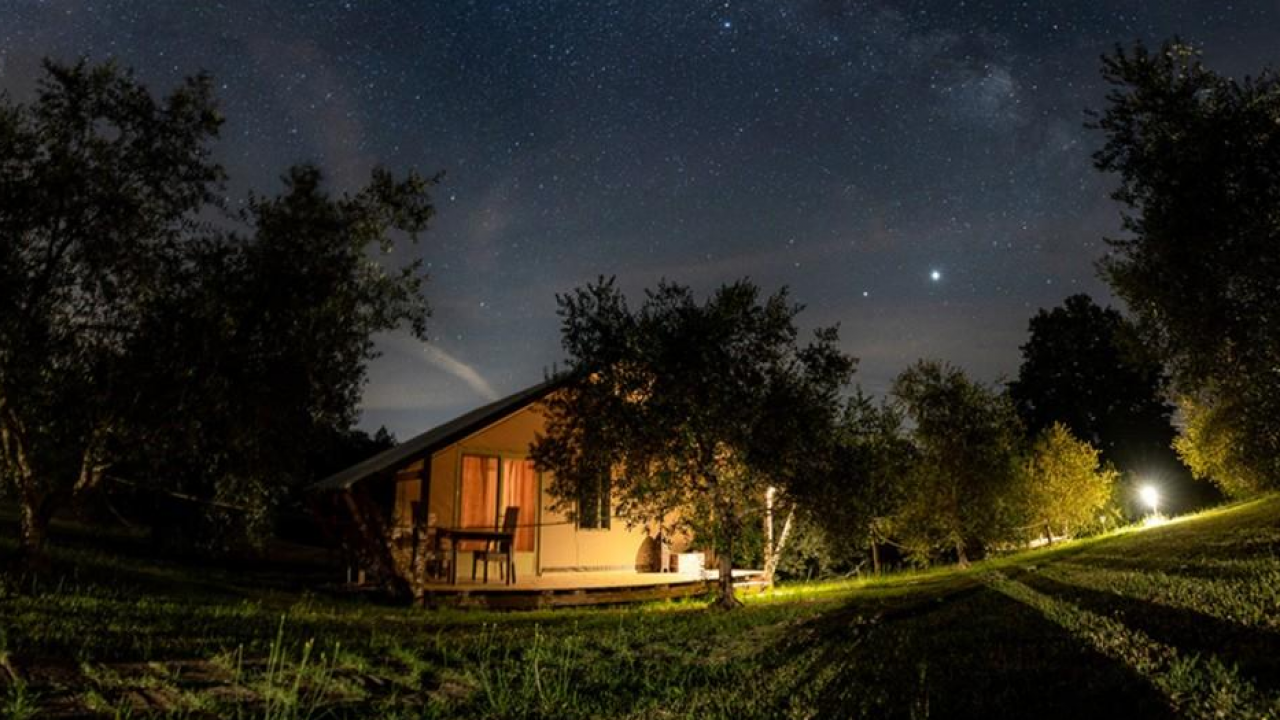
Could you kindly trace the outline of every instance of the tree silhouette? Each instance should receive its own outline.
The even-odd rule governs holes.
[[[1130,477],[1160,478],[1171,496],[1176,486],[1179,505],[1192,506],[1201,495],[1171,447],[1177,432],[1171,421],[1173,406],[1165,400],[1167,382],[1161,364],[1141,347],[1135,328],[1116,310],[1099,306],[1083,294],[1068,297],[1061,306],[1038,312],[1029,322],[1030,338],[1022,347],[1023,360],[1017,379],[1009,384],[1009,393],[1031,436],[1039,435],[1056,423],[1063,423],[1073,435],[1101,451],[1103,460],[1111,463]]]
[[[1170,366],[1177,390],[1195,397],[1200,406],[1220,408],[1222,421],[1234,426],[1233,466],[1254,468],[1248,475],[1273,486],[1280,481],[1280,308],[1280,123],[1280,77],[1270,70],[1237,82],[1206,69],[1195,50],[1174,40],[1153,51],[1140,44],[1129,50],[1121,48],[1103,59],[1103,75],[1114,87],[1095,125],[1106,136],[1106,144],[1095,156],[1096,167],[1119,176],[1120,185],[1113,196],[1126,206],[1125,237],[1108,240],[1112,251],[1102,264],[1103,274],[1136,315],[1144,340]]]
[[[1007,537],[1011,526],[1017,521],[1016,493],[1019,476],[1018,460],[1023,429],[1007,398],[969,379],[960,370],[936,361],[920,361],[895,378],[892,395],[914,427],[911,434],[918,456],[906,478],[907,485],[902,506],[894,521],[894,533],[918,560],[930,559],[938,550],[953,550],[960,564],[967,565],[969,548]]]
[[[0,97],[0,474],[13,488],[21,506],[20,547],[29,560],[40,553],[54,510],[100,484],[134,398],[148,389],[137,371],[145,310],[167,273],[182,264],[182,241],[222,180],[222,170],[210,160],[208,145],[221,124],[207,76],[190,78],[164,100],[157,100],[126,73],[113,66],[61,65],[48,62],[34,103],[24,106]]]
[[[166,513],[154,519],[189,528],[234,506],[237,514],[216,521],[264,525],[281,489],[306,478],[308,455],[353,424],[366,361],[375,353],[371,334],[406,324],[421,338],[427,313],[419,265],[390,269],[370,258],[373,247],[389,253],[394,234],[420,232],[434,213],[427,193],[432,181],[411,173],[400,180],[377,170],[366,188],[351,196],[333,197],[324,191],[319,170],[305,165],[288,171],[284,192],[275,197],[251,197],[244,212],[216,228],[201,219],[228,215],[217,201],[224,175],[207,148],[221,124],[208,77],[193,77],[159,101],[129,74],[110,64],[93,66],[83,62],[70,67],[46,62],[46,77],[29,106],[0,98],[0,478],[19,500],[21,548],[28,560],[39,556],[53,512],[100,485],[108,470],[126,465],[156,487],[209,501],[186,518]]]
[[[799,345],[794,321],[801,308],[791,303],[785,290],[761,300],[759,288],[745,280],[722,286],[704,302],[698,302],[689,288],[665,282],[647,293],[642,307],[633,311],[612,280],[602,280],[559,298],[569,382],[546,400],[547,432],[533,443],[531,454],[540,469],[555,473],[549,489],[569,508],[584,488],[598,487],[602,475],[610,473],[619,516],[636,523],[698,516],[711,518],[720,570],[719,606],[735,606],[731,574],[734,545],[749,514],[758,512],[768,486],[787,487],[822,458],[840,408],[838,394],[853,372],[855,362],[837,349],[835,329],[819,330],[811,344]]]

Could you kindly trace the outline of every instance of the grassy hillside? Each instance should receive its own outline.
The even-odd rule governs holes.
[[[1280,499],[1270,498],[1154,527],[994,560],[963,571],[949,569],[861,582],[797,585],[751,599],[740,613],[708,612],[695,603],[509,614],[420,610],[314,596],[288,589],[287,576],[175,567],[117,549],[57,548],[58,581],[0,590],[0,716],[347,717],[1064,717],[1276,717],[1280,709]]]

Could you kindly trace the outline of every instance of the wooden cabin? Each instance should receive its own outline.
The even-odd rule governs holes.
[[[521,587],[633,586],[642,583],[641,574],[658,572],[664,551],[645,526],[631,527],[614,513],[616,505],[607,485],[577,501],[572,514],[555,510],[548,476],[537,471],[528,456],[531,443],[545,425],[539,402],[558,387],[554,380],[521,391],[456,418],[317,483],[313,495],[330,528],[338,529],[346,546],[355,551],[361,570],[368,576],[417,593],[445,584],[448,576],[439,563],[452,555],[437,540],[441,529],[498,528],[507,507],[519,508],[513,551],[516,576]],[[472,553],[479,549],[474,541],[459,542],[455,569],[459,585],[472,584]],[[678,580],[674,575],[662,574],[654,583]],[[491,584],[498,576],[491,570]]]

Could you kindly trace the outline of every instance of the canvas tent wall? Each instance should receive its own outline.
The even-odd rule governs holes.
[[[549,380],[461,416],[318,483],[312,489],[330,501],[323,504],[340,523],[349,546],[358,546],[362,566],[376,574],[387,575],[391,585],[405,586],[413,573],[413,552],[406,552],[428,527],[495,527],[506,506],[521,507],[514,554],[518,577],[562,572],[650,569],[656,549],[645,528],[633,527],[609,514],[582,513],[578,521],[555,509],[548,476],[536,472],[528,458],[529,445],[545,425],[538,402],[559,387],[559,382]],[[463,543],[458,567],[469,574],[471,547]]]

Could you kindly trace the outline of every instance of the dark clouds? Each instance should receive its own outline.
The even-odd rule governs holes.
[[[862,357],[861,380],[872,391],[884,391],[892,375],[920,355],[948,358],[990,381],[1015,370],[1028,315],[1077,291],[1108,297],[1093,271],[1105,235],[1117,232],[1117,213],[1088,157],[1097,139],[1083,128],[1084,108],[1102,103],[1096,58],[1117,43],[1180,36],[1203,45],[1210,65],[1237,74],[1277,61],[1275,2],[842,2],[546,1],[161,3],[0,0],[0,87],[21,97],[30,92],[41,56],[116,58],[158,90],[201,68],[216,76],[228,122],[218,151],[235,179],[234,192],[271,189],[288,163],[311,159],[323,164],[339,188],[355,187],[375,164],[449,173],[438,194],[439,221],[417,249],[432,269],[433,349],[386,337],[386,355],[372,367],[365,421],[406,435],[535,380],[559,357],[554,295],[605,273],[635,292],[665,276],[704,289],[747,274],[768,288],[790,285],[810,325],[840,322],[846,348]]]

